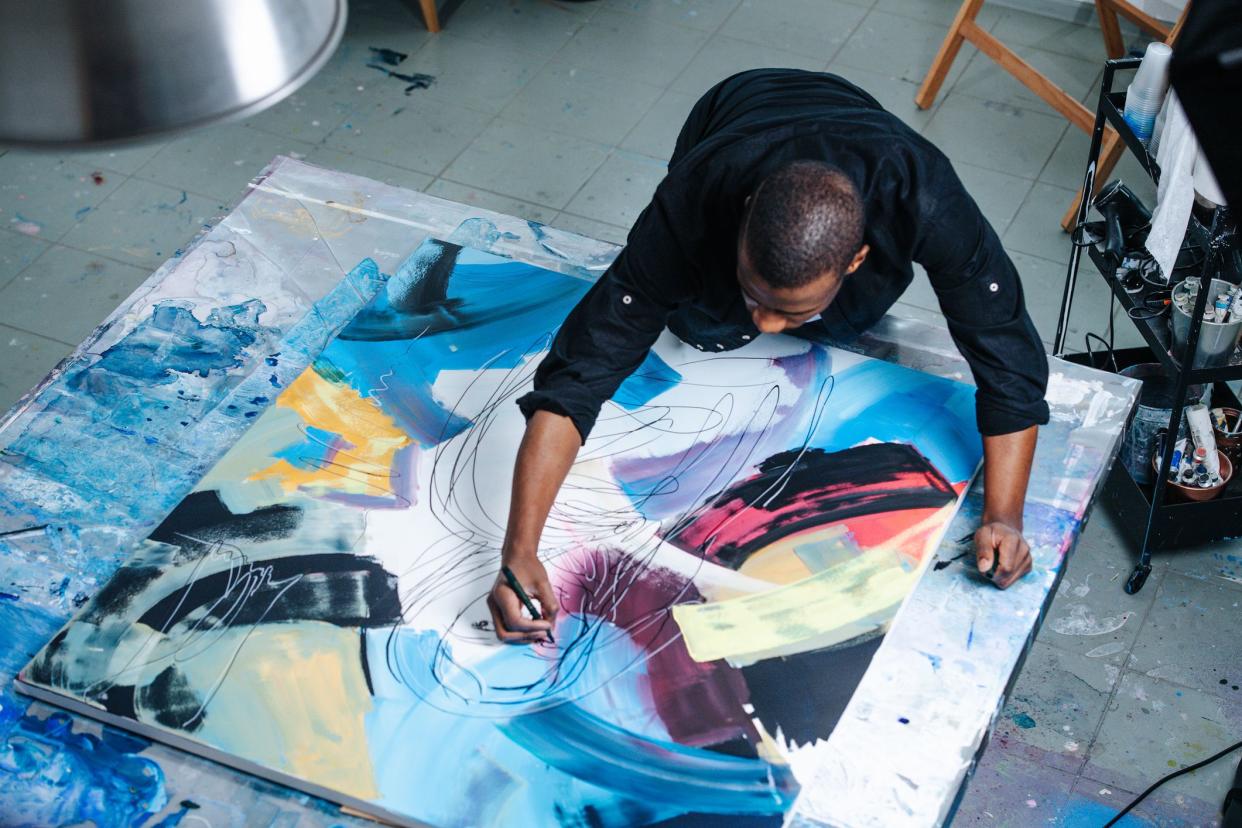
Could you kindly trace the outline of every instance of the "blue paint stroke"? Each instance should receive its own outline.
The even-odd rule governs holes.
[[[368,631],[365,642],[375,704],[366,721],[367,739],[383,806],[441,826],[490,825],[551,825],[617,828],[671,820],[697,808],[711,814],[778,814],[788,807],[797,788],[787,767],[675,744],[659,718],[651,715],[653,704],[642,651],[608,622],[573,615],[561,617],[557,641],[575,641],[589,630],[608,645],[547,656],[537,648],[497,647],[494,657],[457,669],[449,646],[436,631]],[[607,692],[591,692],[607,681]],[[553,692],[541,699],[539,688]]]
[[[165,385],[176,381],[178,374],[195,374],[206,379],[212,372],[223,372],[241,367],[244,350],[256,341],[259,315],[267,309],[260,301],[252,300],[244,303],[214,310],[206,323],[200,323],[188,307],[169,301],[158,303],[149,318],[136,326],[124,337],[106,350],[94,364],[74,374],[69,380],[69,387],[94,395],[101,392],[100,384],[113,381],[105,375],[112,374],[139,380],[148,385]]]
[[[150,743],[105,726],[99,736],[75,731],[73,718],[58,711],[44,719],[26,712],[28,702],[12,692],[12,678],[62,625],[64,617],[31,605],[5,602],[0,603],[0,629],[6,630],[4,646],[0,648],[0,754],[0,822],[7,826],[39,826],[92,824],[105,828],[139,825],[166,805],[163,773],[157,763],[139,755]]]
[[[647,404],[657,396],[673,387],[682,381],[682,375],[668,365],[655,351],[651,350],[637,370],[622,383],[612,398],[615,403],[630,411],[635,410]]]
[[[871,438],[884,442],[905,442],[913,445],[951,482],[961,482],[969,479],[976,469],[982,450],[981,439],[974,424],[974,392],[970,387],[879,360],[867,360],[836,374],[833,392],[828,411],[811,438],[811,445],[833,449],[849,447]]]
[[[447,440],[469,428],[471,422],[452,413],[454,400],[438,400],[431,389],[442,370],[511,369],[528,362],[530,371],[549,344],[549,319],[563,319],[590,285],[523,263],[503,260],[465,248],[459,253],[450,284],[429,286],[420,280],[433,263],[417,252],[393,276],[388,286],[326,350],[317,363],[339,376],[365,398],[375,399],[408,435],[426,448]],[[495,325],[502,322],[508,349],[499,352]],[[512,405],[511,400],[499,400],[497,404]]]
[[[75,731],[70,715],[56,711],[44,719],[28,714],[0,720],[5,732],[0,747],[0,779],[7,777],[3,801],[5,824],[38,826],[89,824],[106,828],[140,825],[167,805],[163,773],[158,764],[138,754],[150,743],[111,728],[103,728],[101,736]]]
[[[725,814],[782,814],[793,802],[799,789],[788,767],[679,745],[640,738],[588,713],[576,704],[569,703],[515,717],[499,729],[515,742],[549,764],[578,779],[646,803],[697,812]]]

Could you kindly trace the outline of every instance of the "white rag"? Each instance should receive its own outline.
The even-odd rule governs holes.
[[[1171,92],[1165,105],[1166,115],[1159,142],[1157,159],[1161,172],[1156,205],[1151,222],[1151,228],[1146,241],[1146,247],[1160,267],[1160,272],[1169,280],[1186,232],[1194,199],[1193,172],[1200,149],[1176,94]]]

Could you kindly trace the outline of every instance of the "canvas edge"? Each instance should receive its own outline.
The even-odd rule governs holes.
[[[163,728],[113,714],[82,701],[28,681],[19,673],[12,685],[19,693],[30,698],[91,719],[118,729],[262,780],[313,796],[383,824],[406,828],[437,828],[430,823],[421,822],[385,809],[370,801],[351,796],[317,784],[309,782],[181,736]]]

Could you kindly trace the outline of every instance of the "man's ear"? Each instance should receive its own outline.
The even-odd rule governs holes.
[[[857,270],[864,261],[869,252],[869,245],[863,244],[855,255],[849,266],[846,268],[846,274],[851,274]]]

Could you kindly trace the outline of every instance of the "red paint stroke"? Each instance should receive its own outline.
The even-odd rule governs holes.
[[[661,567],[651,566],[624,552],[612,549],[587,550],[557,560],[556,583],[563,611],[598,617],[623,630],[646,654],[646,682],[657,713],[675,741],[686,746],[708,747],[744,739],[755,745],[757,733],[743,707],[749,695],[742,673],[723,661],[700,663],[690,658],[672,614],[674,604],[702,602],[703,598],[688,578]]]
[[[833,452],[816,449],[787,451],[772,456],[759,465],[758,473],[733,485],[712,498],[666,535],[667,541],[737,570],[751,554],[784,538],[814,528],[842,523],[848,526],[861,547],[866,548],[888,540],[956,499],[956,489],[911,445],[899,443],[873,443]]]

